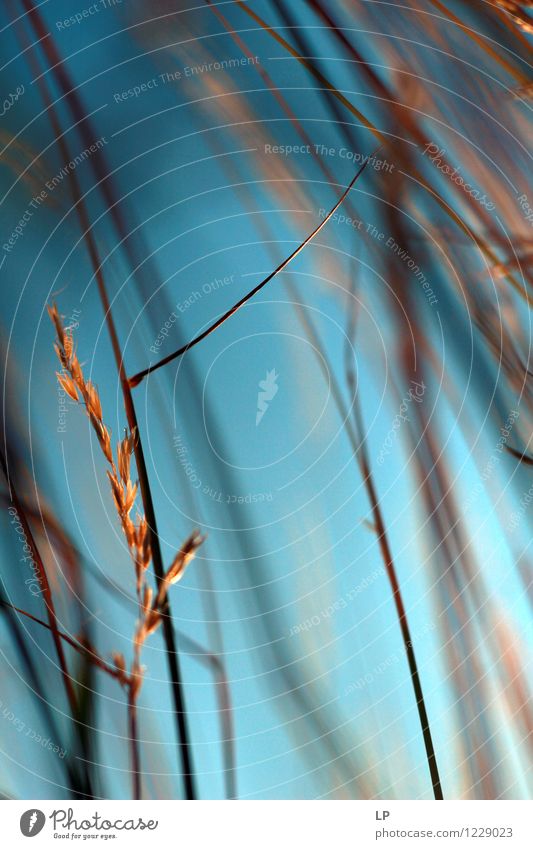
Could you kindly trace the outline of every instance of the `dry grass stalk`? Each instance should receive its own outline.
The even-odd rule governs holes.
[[[289,265],[292,261],[320,232],[348,196],[352,188],[370,161],[381,148],[376,148],[372,153],[366,156],[352,180],[334,205],[316,228],[300,243],[298,247],[258,284],[205,330],[195,337],[191,341],[152,365],[131,377],[128,382],[130,388],[135,388],[148,375],[186,353],[204,339],[216,330],[231,317],[246,303],[275,277]]]
[[[300,53],[252,9],[240,0],[235,0],[235,4],[252,19],[293,57],[301,66],[306,68],[319,83],[321,87],[347,109],[379,142],[385,151],[390,150],[396,159],[400,151],[394,139],[390,139],[385,135],[341,92],[315,67],[314,63]],[[433,198],[443,211],[460,229],[467,238],[472,240],[490,263],[496,263],[498,259],[492,246],[480,235],[472,231],[467,223],[432,186],[421,171],[411,165],[411,175]],[[528,304],[533,304],[533,300],[514,276],[509,274],[508,281]],[[478,207],[475,211],[477,217],[481,214]],[[292,34],[297,37],[298,32],[296,28]],[[391,151],[391,144],[395,145]],[[140,373],[141,379],[145,375]]]
[[[73,718],[77,713],[77,700],[71,675],[70,675],[58,632],[57,616],[51,587],[41,554],[35,540],[32,529],[26,515],[24,506],[17,493],[13,480],[10,476],[6,458],[0,449],[0,464],[10,491],[10,501],[16,509],[19,520],[23,526],[27,542],[31,549],[33,560],[36,565],[43,592],[42,593],[55,646],[64,687]]]
[[[133,658],[128,672],[124,655],[115,651],[113,655],[117,679],[127,691],[131,743],[134,796],[140,798],[140,767],[137,734],[136,704],[143,680],[144,668],[141,663],[141,652],[146,639],[158,629],[162,622],[169,588],[182,578],[188,565],[204,538],[195,530],[187,539],[164,574],[155,595],[146,578],[152,559],[149,530],[146,517],[138,512],[135,521],[131,516],[137,498],[138,484],[131,479],[131,458],[136,442],[136,432],[126,430],[124,437],[117,445],[115,457],[111,445],[111,434],[103,419],[102,406],[98,391],[93,383],[85,378],[75,350],[71,329],[65,328],[55,304],[48,311],[56,331],[57,339],[54,347],[63,371],[57,373],[58,382],[70,398],[84,407],[109,467],[107,471],[112,496],[134,568],[139,615],[133,637]]]

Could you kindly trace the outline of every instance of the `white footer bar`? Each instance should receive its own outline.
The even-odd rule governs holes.
[[[226,846],[232,849],[298,849],[366,849],[370,847],[408,847],[412,849],[431,847],[500,847],[504,849],[531,849],[533,845],[533,803],[528,801],[447,801],[443,802],[397,801],[252,801],[232,802],[208,801],[197,802],[167,801],[9,801],[1,802],[1,845],[6,847],[31,846],[35,848],[68,845],[178,847],[185,849],[213,849]]]

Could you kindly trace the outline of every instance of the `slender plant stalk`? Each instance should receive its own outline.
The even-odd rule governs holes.
[[[355,183],[366,167],[369,161],[377,153],[377,149],[371,154],[366,157],[350,183],[333,207],[320,223],[304,240],[300,245],[257,285],[205,330],[185,345],[156,363],[141,371],[129,379],[129,386],[134,388],[148,375],[186,353],[204,339],[216,330],[239,310],[245,304],[287,266],[315,237],[327,223],[346,198]]]
[[[505,71],[515,78],[520,84],[524,85],[528,83],[529,77],[517,69],[493,48],[486,38],[481,37],[473,28],[464,24],[460,18],[454,14],[442,3],[437,0],[428,0],[434,7],[462,30],[466,35],[474,41],[479,49],[485,51],[490,57],[501,65]]]
[[[97,668],[116,680],[128,690],[128,708],[129,740],[131,753],[133,792],[133,798],[137,800],[141,799],[141,775],[138,736],[135,689],[136,683],[132,676],[124,675],[122,670],[112,666],[104,661],[86,641],[75,640],[63,632],[53,628],[41,619],[20,608],[1,599],[0,604],[26,617],[32,621],[53,632],[58,639],[64,641]]]
[[[354,445],[354,449],[362,470],[364,483],[368,493],[376,524],[380,547],[391,587],[398,616],[421,724],[435,799],[443,798],[432,739],[415,656],[410,635],[410,631],[390,549],[386,535],[382,516],[365,451],[361,455],[361,446]],[[129,387],[135,387],[149,374],[181,356],[213,332],[232,316],[249,300],[288,265],[325,225],[342,203],[375,152],[365,159],[349,185],[337,202],[317,228],[300,244],[298,248],[279,264],[277,268],[204,331],[188,343],[155,364],[129,378]],[[338,391],[333,393],[338,404],[342,395]]]
[[[141,799],[141,773],[138,736],[136,699],[132,687],[128,687],[128,694],[129,737],[131,748],[131,770],[133,782],[133,798],[137,800]]]
[[[102,276],[99,272],[98,279],[98,286],[121,383],[126,414],[130,431],[136,434],[134,450],[144,510],[149,529],[154,571],[159,590],[164,578],[164,569],[155,511],[135,408],[129,383],[125,373],[124,365],[117,334]],[[185,795],[188,800],[194,800],[196,796],[192,758],[183,692],[181,673],[170,603],[167,595],[162,611],[163,621],[163,628],[177,728],[177,736],[183,770],[183,776]]]
[[[63,731],[58,726],[55,712],[52,708],[48,700],[42,693],[42,684],[36,664],[23,636],[24,632],[20,625],[19,618],[15,615],[13,606],[4,597],[0,589],[0,606],[4,611],[23,665],[19,667],[19,672],[23,672],[25,681],[37,697],[40,709],[50,729],[51,735],[66,752],[66,748]],[[71,758],[67,758],[65,762],[65,768],[69,783],[69,791],[72,798],[79,799],[94,798],[88,777],[83,781],[75,768]],[[51,628],[46,623],[42,622],[45,628]]]
[[[106,662],[87,641],[78,640],[71,637],[62,631],[56,628],[55,632],[58,638],[66,643],[72,648],[87,659],[99,669],[115,679],[120,681],[122,676],[119,670]],[[54,628],[48,623],[25,610],[14,605],[2,599],[0,604],[20,614],[50,631],[54,633]]]
[[[380,549],[392,592],[401,632],[417,706],[434,796],[435,800],[443,800],[443,793],[430,726],[406,612],[382,512],[371,472],[366,445],[362,436],[364,432],[360,407],[357,395],[355,376],[349,341],[355,336],[357,313],[353,308],[349,314],[349,321],[345,347],[345,364],[347,382],[353,399],[354,418],[359,444],[356,456],[360,465],[364,483],[370,502]]]
[[[159,590],[164,577],[164,568],[156,517],[143,448],[130,386],[126,376],[118,336],[114,322],[100,265],[95,254],[95,246],[91,238],[90,243],[91,256],[96,270],[97,284],[119,374],[127,420],[130,431],[136,434],[134,451],[141,492],[141,498],[149,529],[154,572]],[[163,617],[163,630],[177,729],[177,737],[182,767],[185,796],[189,801],[196,798],[192,752],[190,745],[179,658],[169,599],[167,595],[162,613]],[[136,721],[130,720],[130,727],[136,729]],[[91,232],[87,226],[84,232]],[[138,765],[138,753],[135,759]]]
[[[39,618],[20,608],[1,599],[0,604],[28,618],[32,621],[53,632],[59,640],[63,640],[97,668],[116,680],[127,689],[128,699],[129,741],[131,753],[131,767],[133,787],[133,798],[137,800],[141,799],[141,776],[138,737],[135,692],[135,682],[131,676],[125,676],[121,670],[106,663],[86,641],[75,640],[63,632],[55,629]]]
[[[178,552],[158,583],[157,594],[154,601],[153,591],[146,580],[146,572],[153,561],[152,540],[146,516],[138,515],[135,523],[129,516],[135,504],[138,488],[131,478],[130,460],[137,438],[137,431],[132,429],[116,447],[116,460],[111,447],[111,434],[104,421],[102,407],[98,391],[92,382],[86,379],[76,352],[71,329],[65,329],[55,303],[48,311],[56,330],[57,338],[55,349],[63,371],[57,375],[60,384],[68,396],[77,403],[82,405],[94,431],[109,468],[107,473],[115,505],[135,571],[139,615],[133,638],[134,654],[129,675],[127,675],[125,657],[119,653],[114,654],[115,663],[122,675],[122,683],[129,688],[128,706],[131,730],[137,731],[135,704],[142,684],[143,676],[140,654],[145,641],[162,623],[167,604],[168,592],[171,585],[181,579],[187,566],[204,539],[194,530]],[[139,795],[140,789],[138,744],[135,739],[132,743],[132,764],[135,794]]]
[[[10,492],[11,500],[17,512],[19,520],[22,525],[37,568],[42,589],[43,598],[47,612],[50,628],[57,654],[63,682],[69,704],[73,717],[77,714],[77,701],[71,677],[69,673],[61,641],[58,635],[57,617],[51,589],[44,564],[25,513],[24,506],[19,498],[12,479],[10,478],[4,451],[0,449],[0,464],[4,473]]]
[[[416,659],[404,604],[379,502],[371,473],[365,445],[361,442],[359,447],[358,456],[362,471],[364,483],[370,500],[377,536],[386,570],[391,587],[409,667],[411,680],[415,696],[432,784],[435,800],[443,800],[443,794],[432,737]],[[357,400],[354,401],[354,413],[358,421],[358,430],[362,434],[360,418],[360,413]]]
[[[381,509],[370,469],[366,448],[361,437],[363,432],[361,418],[355,391],[355,382],[351,364],[347,363],[347,375],[348,383],[354,399],[353,403],[355,430],[352,426],[341,392],[315,327],[307,315],[298,307],[298,314],[311,341],[313,350],[321,352],[318,361],[330,384],[331,393],[345,427],[355,457],[359,465],[371,507],[381,554],[392,592],[401,632],[417,706],[434,796],[436,800],[443,800],[443,795],[432,737],[407,617]]]
[[[178,630],[176,635],[182,650],[192,657],[194,661],[204,665],[213,676],[219,711],[224,750],[226,793],[228,799],[237,799],[235,755],[234,750],[234,728],[230,692],[225,665],[218,650],[214,652],[194,640],[185,633]],[[112,592],[116,601],[129,610],[135,601],[134,597],[126,593],[112,581],[104,576],[100,569],[95,569],[90,559],[84,566],[99,585],[107,592]],[[44,515],[25,505],[26,514],[33,518],[44,518],[49,530],[57,539],[58,546],[69,548],[75,556],[81,558],[81,554],[76,549],[52,515],[45,511]],[[17,610],[45,627],[49,627],[43,621],[3,600],[0,594],[0,605],[10,611]],[[219,621],[211,621],[207,624],[212,624],[216,643],[221,640]],[[113,674],[113,677],[120,678],[113,667],[106,667],[103,671]],[[24,652],[24,644],[18,639],[18,635],[15,631],[15,638],[19,644],[20,650]],[[98,656],[93,652],[93,665],[98,668]],[[72,642],[72,647],[82,652],[80,645]],[[7,506],[12,503],[7,494],[4,499]],[[60,637],[65,640],[69,639],[66,635],[59,633]],[[59,739],[60,735],[56,730],[53,735]],[[35,683],[33,688],[37,691],[40,687]],[[79,793],[73,784],[73,793]],[[25,652],[25,659],[31,660]],[[88,652],[83,655],[90,660],[87,656]]]

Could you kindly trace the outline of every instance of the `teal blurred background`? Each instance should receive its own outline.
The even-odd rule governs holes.
[[[335,216],[287,269],[195,349],[151,375],[133,391],[166,563],[194,527],[208,536],[171,599],[178,640],[197,789],[200,798],[432,798],[432,788],[409,670],[359,453],[368,458],[411,630],[445,798],[529,798],[531,790],[531,581],[528,444],[531,433],[529,274],[530,226],[521,198],[527,189],[527,32],[495,5],[446,3],[466,31],[433,4],[327,3],[299,2],[265,2],[204,4],[126,2],[83,7],[53,0],[43,5],[9,2],[1,34],[4,96],[23,88],[1,118],[2,347],[4,351],[3,448],[46,564],[63,632],[87,636],[103,656],[120,650],[129,658],[136,613],[133,571],[112,503],[103,458],[81,410],[58,391],[53,331],[45,306],[54,301],[73,330],[80,362],[98,388],[115,444],[127,423],[95,274],[104,278],[128,376],[135,374],[195,337],[289,255],[333,206],[364,158],[382,145]],[[125,697],[119,686],[67,649],[67,661],[87,711],[84,731],[71,721],[49,632],[5,608],[1,619],[0,792],[15,798],[127,797],[130,793]],[[163,640],[158,632],[142,651],[146,674],[139,705],[144,794],[148,799],[182,796]],[[9,489],[3,481],[2,597],[43,619],[43,600],[24,583],[31,575],[9,513]],[[489,209],[437,166],[434,147],[494,209]],[[276,390],[257,424],[260,383],[274,370]],[[313,67],[306,67],[242,7],[249,7]]]

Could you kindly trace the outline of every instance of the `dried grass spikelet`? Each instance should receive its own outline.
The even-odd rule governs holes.
[[[114,465],[112,456],[110,434],[103,421],[102,407],[97,389],[90,380],[85,380],[82,368],[75,351],[71,329],[65,329],[58,312],[55,303],[52,307],[48,307],[48,312],[56,330],[57,341],[54,347],[59,360],[63,369],[63,373],[56,373],[60,384],[64,391],[76,402],[83,401],[86,413],[90,420],[104,454],[109,464]]]
[[[111,435],[103,420],[102,406],[97,388],[90,380],[86,380],[73,343],[72,330],[64,327],[55,303],[48,311],[56,331],[57,341],[54,347],[64,372],[57,374],[59,383],[71,399],[83,405],[108,464],[107,474],[113,499],[135,571],[136,589],[139,608],[139,616],[133,639],[134,656],[128,673],[125,659],[122,654],[115,652],[113,657],[118,679],[123,686],[129,688],[131,701],[135,701],[142,684],[144,670],[140,661],[140,653],[145,640],[160,626],[169,588],[174,583],[180,580],[203,540],[198,531],[194,531],[185,542],[175,557],[160,583],[156,596],[146,580],[146,575],[152,561],[149,526],[144,515],[138,513],[134,522],[130,515],[136,502],[138,483],[131,480],[131,458],[136,446],[137,433],[126,431],[123,439],[117,444],[115,461],[111,445]]]
[[[181,579],[189,562],[193,559],[198,548],[205,539],[195,529],[186,541],[174,559],[171,565],[166,572],[161,582],[155,600],[152,591],[146,584],[142,584],[142,594],[140,598],[140,605],[141,617],[136,630],[135,639],[136,645],[141,646],[145,639],[155,631],[161,623],[169,589],[171,585]]]
[[[59,372],[56,372],[56,375],[61,386],[68,396],[73,400],[77,402],[79,398],[75,383],[70,377],[69,375],[64,375]]]
[[[174,559],[165,576],[163,582],[167,587],[181,580],[190,561],[194,558],[196,551],[204,541],[204,537],[195,529],[186,541]]]

